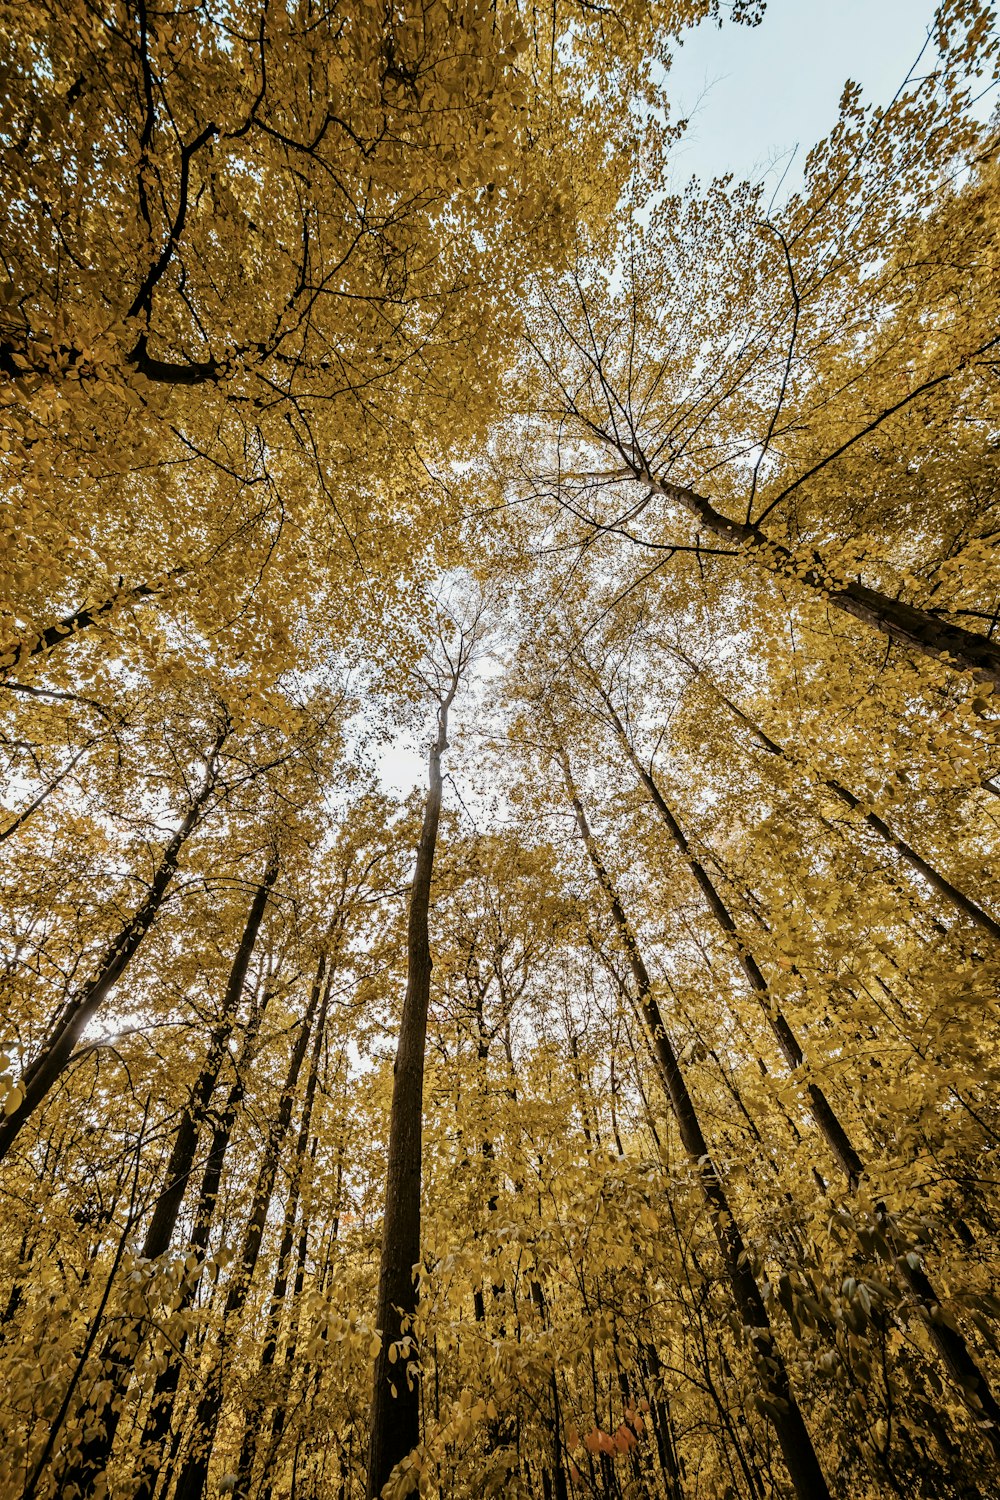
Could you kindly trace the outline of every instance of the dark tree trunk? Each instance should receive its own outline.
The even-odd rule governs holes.
[[[270,1500],[275,1460],[284,1430],[293,1385],[299,1373],[296,1363],[298,1341],[299,1313],[304,1284],[309,1232],[309,1203],[304,1206],[296,1248],[295,1272],[292,1291],[290,1325],[283,1359],[284,1377],[271,1419],[268,1443],[263,1462],[261,1479],[257,1500]],[[315,1161],[318,1139],[314,1134],[310,1154],[310,1164]],[[303,1375],[308,1379],[309,1371],[308,1365]],[[336,1238],[336,1219],[332,1234]]]
[[[191,1442],[176,1485],[175,1500],[202,1500],[223,1401],[227,1330],[244,1309],[259,1255],[281,1152],[290,1121],[298,1079],[316,1012],[322,980],[322,963],[293,1049],[276,1116],[271,1124],[255,1187],[248,1223],[240,1256],[232,1274],[223,1311],[218,1353],[199,1400],[193,1420]]]
[[[244,990],[247,972],[270,892],[278,875],[278,860],[272,854],[262,882],[255,894],[228,979],[221,1015],[212,1034],[207,1054],[178,1127],[164,1178],[165,1186],[157,1201],[143,1242],[142,1255],[145,1260],[155,1260],[168,1251],[196,1154],[199,1138],[217,1082]],[[141,1319],[130,1319],[122,1330],[108,1338],[103,1349],[97,1382],[107,1389],[100,1430],[82,1442],[73,1465],[60,1481],[65,1492],[87,1498],[107,1465],[123,1409],[125,1396],[137,1354],[147,1332]]]
[[[187,1275],[175,1311],[182,1314],[193,1303],[207,1250],[229,1145],[245,1092],[245,1077],[255,1055],[258,1035],[270,997],[269,991],[265,988],[260,1004],[255,1007],[248,1023],[240,1058],[236,1068],[237,1076],[229,1091],[225,1106],[214,1126],[201,1182],[189,1249],[195,1259],[195,1268]],[[167,1363],[156,1379],[140,1443],[134,1500],[152,1500],[158,1475],[162,1448],[171,1426],[187,1340],[183,1337],[179,1345],[169,1345]]]
[[[573,780],[567,755],[558,754],[577,825],[596,876],[607,897],[633,975],[637,1001],[653,1043],[661,1079],[675,1117],[683,1147],[696,1168],[738,1314],[747,1330],[767,1415],[776,1434],[798,1500],[830,1500],[830,1492],[805,1423],[790,1384],[781,1351],[775,1341],[742,1237],[711,1155],[652,990],[651,982],[620,900],[601,859]]]
[[[275,1361],[280,1324],[287,1293],[289,1268],[291,1264],[300,1191],[307,1163],[311,1123],[326,1025],[327,1011],[335,972],[331,964],[325,987],[316,1027],[299,1127],[291,1170],[289,1189],[265,1336],[260,1358],[259,1378],[263,1386]],[[263,1409],[266,1405],[266,1391],[262,1391],[260,1401],[248,1403],[238,1469],[237,1494],[249,1495]]]
[[[425,1042],[432,966],[428,924],[432,875],[442,800],[441,759],[447,747],[448,713],[459,685],[456,671],[449,692],[439,705],[436,737],[430,751],[428,789],[409,902],[407,942],[407,981],[394,1072],[376,1322],[382,1342],[375,1363],[366,1494],[375,1500],[393,1470],[419,1443],[419,1389],[416,1375],[407,1370],[416,1361],[415,1350],[402,1354],[398,1342],[407,1335],[418,1304],[414,1273],[420,1254],[422,1111]],[[390,1347],[398,1357],[390,1361]]]
[[[609,719],[629,760],[647,791],[676,848],[692,874],[718,927],[731,942],[739,963],[752,990],[761,1004],[762,1011],[791,1070],[798,1070],[804,1062],[803,1051],[784,1014],[772,1003],[767,984],[754,955],[740,937],[734,919],[704,867],[693,854],[686,836],[664,798],[656,781],[639,759],[622,722],[607,696],[602,693]],[[863,1164],[833,1108],[817,1084],[809,1082],[805,1088],[810,1110],[834,1157],[853,1190],[863,1173]]]
[[[299,1372],[297,1360],[299,1329],[299,1315],[305,1278],[309,1229],[308,1212],[304,1210],[296,1250],[296,1266],[291,1305],[291,1322],[283,1360],[285,1373],[281,1397],[272,1416],[268,1447],[262,1466],[263,1470],[257,1500],[271,1500],[275,1460],[284,1430],[291,1399],[291,1390],[298,1374],[302,1391],[308,1391],[310,1379],[314,1381],[314,1390],[318,1390],[321,1360],[315,1366],[308,1364]],[[346,1142],[342,1139],[338,1154],[334,1209],[323,1271],[318,1280],[319,1291],[325,1290],[333,1249],[338,1239],[343,1183],[343,1158]],[[318,1142],[314,1133],[310,1157],[314,1161]],[[319,1333],[324,1345],[327,1340],[327,1330],[324,1325]]]
[[[765,565],[825,599],[830,604],[903,646],[938,661],[946,657],[957,669],[972,671],[978,680],[1000,685],[1000,643],[946,621],[937,615],[889,597],[857,581],[845,585],[830,577],[818,552],[804,567],[785,546],[771,539],[758,524],[733,521],[716,509],[709,500],[686,487],[655,478],[646,468],[626,458],[636,478],[648,486],[652,492],[689,511],[703,527],[726,541],[760,556]]]
[[[214,1092],[243,996],[248,970],[270,894],[278,875],[278,858],[272,854],[262,882],[256,891],[228,979],[220,1020],[213,1033],[207,1056],[176,1135],[165,1177],[166,1185],[157,1202],[146,1236],[142,1253],[146,1259],[155,1259],[169,1248],[181,1204],[194,1163],[199,1137],[209,1102]]]
[[[164,849],[146,898],[105,952],[95,976],[64,1008],[43,1049],[25,1071],[21,1081],[24,1096],[18,1108],[0,1124],[0,1161],[4,1158],[23,1126],[42,1102],[66,1069],[82,1032],[129,964],[154,920],[176,871],[182,848],[198,823],[216,780],[215,756],[221,745],[220,737],[211,756],[201,788],[190,804],[181,824]]]
[[[539,1402],[539,1415],[548,1433],[551,1465],[551,1470],[544,1469],[542,1475],[544,1492],[553,1500],[568,1500],[567,1476],[563,1458],[563,1446],[561,1428],[561,1413],[557,1378],[553,1369],[548,1382],[552,1405],[548,1410],[545,1404]],[[543,1327],[549,1327],[549,1314],[543,1289],[538,1279],[532,1278],[530,1282],[531,1299],[538,1311]]]
[[[765,978],[753,954],[739,936],[735,922],[707,872],[690,850],[687,838],[667,804],[652,774],[641,764],[622,723],[606,695],[602,693],[611,721],[632,765],[640,777],[682,857],[687,864],[721,930],[732,940],[741,966],[772,1029],[790,1069],[795,1071],[805,1063],[803,1049],[783,1013],[773,1004]],[[1000,1406],[961,1333],[947,1327],[931,1314],[940,1301],[922,1267],[912,1267],[887,1218],[883,1213],[886,1236],[896,1252],[897,1271],[922,1310],[924,1322],[932,1345],[966,1400],[978,1401],[991,1424],[985,1434],[993,1450],[1000,1456]],[[809,1082],[805,1090],[812,1117],[854,1191],[866,1169],[836,1111],[817,1084]]]
[[[665,1394],[661,1363],[654,1343],[648,1342],[642,1346],[640,1353],[641,1368],[647,1382],[650,1410],[649,1417],[654,1433],[668,1500],[684,1500],[683,1477],[668,1403]]]
[[[73,1402],[77,1385],[81,1377],[91,1350],[99,1334],[105,1312],[128,1242],[134,1222],[143,1144],[149,1109],[149,1098],[147,1097],[135,1153],[135,1166],[128,1215],[119,1237],[111,1268],[104,1289],[63,1396],[61,1406],[49,1424],[46,1440],[32,1474],[22,1493],[21,1500],[35,1500],[39,1486],[50,1464],[53,1452],[59,1440],[64,1422]],[[65,1491],[60,1487],[59,1495]]]

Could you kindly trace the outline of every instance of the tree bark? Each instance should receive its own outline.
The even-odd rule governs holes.
[[[429,783],[409,902],[407,942],[407,982],[394,1070],[376,1322],[382,1343],[375,1362],[366,1493],[369,1500],[376,1500],[393,1470],[419,1443],[419,1386],[408,1366],[416,1363],[414,1351],[403,1355],[398,1342],[406,1336],[418,1305],[414,1275],[420,1256],[422,1121],[424,1058],[432,963],[428,926],[432,873],[442,801],[442,757],[447,748],[448,714],[460,681],[456,670],[449,691],[438,706],[437,733],[429,755]],[[390,1348],[399,1356],[391,1363]]]
[[[857,581],[843,584],[830,577],[817,551],[801,564],[788,548],[770,538],[758,524],[734,521],[715,508],[711,501],[687,487],[654,477],[646,466],[623,454],[635,478],[648,486],[651,492],[693,514],[701,526],[727,541],[760,556],[766,567],[818,594],[830,604],[901,645],[939,661],[945,658],[958,669],[971,671],[978,680],[1000,685],[1000,643],[946,621],[927,611],[888,596]]]
[[[247,972],[270,892],[279,873],[276,855],[272,853],[261,885],[256,890],[226,986],[221,1015],[213,1031],[206,1055],[175,1136],[164,1178],[165,1185],[158,1198],[143,1241],[142,1256],[145,1261],[156,1260],[168,1251],[194,1162],[199,1138],[217,1082],[244,990]],[[147,1332],[143,1319],[129,1319],[124,1329],[108,1338],[101,1353],[101,1367],[94,1384],[105,1391],[101,1429],[82,1443],[60,1486],[68,1493],[88,1498],[108,1463],[134,1363]]]
[[[291,1118],[295,1092],[318,1005],[322,968],[316,982],[293,1049],[276,1116],[272,1122],[257,1179],[240,1257],[231,1278],[223,1310],[217,1357],[199,1400],[193,1421],[192,1439],[176,1485],[175,1500],[202,1500],[223,1401],[227,1331],[244,1309],[258,1259],[281,1151]]]
[[[134,956],[157,914],[176,871],[182,848],[198,823],[216,780],[215,756],[221,745],[221,736],[212,751],[201,788],[191,802],[181,824],[164,849],[146,898],[105,952],[94,978],[68,1003],[42,1051],[27,1068],[21,1080],[23,1097],[17,1109],[0,1124],[0,1162],[5,1157],[21,1129],[60,1078],[70,1061],[78,1039]]]
[[[597,879],[608,900],[631,969],[636,989],[636,1000],[652,1040],[662,1082],[676,1120],[682,1145],[696,1168],[737,1310],[747,1332],[766,1413],[776,1435],[798,1500],[830,1500],[830,1492],[802,1414],[793,1393],[780,1349],[775,1341],[743,1240],[709,1149],[652,990],[651,981],[619,897],[604,866],[572,776],[568,756],[559,749],[558,758],[581,837]]]

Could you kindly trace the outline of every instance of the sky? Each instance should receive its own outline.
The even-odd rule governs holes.
[[[755,180],[765,176],[777,186],[793,152],[783,191],[796,187],[808,151],[835,124],[842,87],[849,77],[861,85],[866,99],[888,104],[922,51],[934,13],[934,0],[768,0],[764,20],[758,27],[704,25],[689,33],[672,66],[667,84],[675,117],[691,119],[686,135],[675,149],[675,187],[695,174],[705,181],[728,172]],[[409,735],[402,735],[380,756],[379,773],[386,790],[404,794],[426,781],[426,751]],[[460,702],[454,716],[461,720]]]
[[[755,181],[765,176],[776,184],[794,152],[789,179],[797,176],[811,146],[826,135],[835,122],[842,88],[848,78],[860,84],[866,99],[888,104],[919,55],[935,12],[934,0],[767,0],[765,16],[759,27],[702,25],[688,34],[671,67],[667,86],[675,117],[690,119],[689,129],[674,153],[677,187],[694,174],[705,181],[727,172]]]

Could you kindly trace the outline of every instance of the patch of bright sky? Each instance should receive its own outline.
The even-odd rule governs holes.
[[[888,105],[920,54],[935,14],[934,0],[768,0],[764,20],[756,29],[726,22],[720,27],[705,24],[690,32],[676,54],[666,83],[673,116],[690,120],[687,131],[673,152],[674,187],[680,188],[693,175],[704,183],[730,172],[737,178],[778,184],[786,172],[782,193],[798,187],[807,152],[835,125],[843,84],[850,79],[860,84],[866,101]],[[927,62],[936,55],[930,47]]]

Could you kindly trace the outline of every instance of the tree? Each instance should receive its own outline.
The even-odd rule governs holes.
[[[474,610],[469,618],[445,616],[437,628],[437,652],[429,658],[420,676],[436,707],[436,732],[429,754],[429,782],[408,905],[406,959],[406,986],[395,1061],[386,1179],[385,1207],[376,1316],[380,1345],[376,1358],[368,1465],[368,1496],[379,1497],[393,1470],[411,1456],[419,1441],[419,1355],[412,1336],[420,1258],[420,1221],[424,1058],[432,963],[428,923],[434,862],[443,796],[442,758],[448,747],[449,714],[478,641],[480,611]]]
[[[978,160],[980,136],[969,115],[970,81],[996,67],[996,39],[984,14],[958,6],[941,11],[941,67],[907,81],[888,110],[864,109],[854,86],[845,89],[838,126],[810,155],[804,188],[769,218],[758,190],[716,183],[708,193],[669,194],[655,164],[633,207],[653,206],[647,226],[633,212],[617,242],[582,243],[576,265],[556,288],[541,284],[531,340],[543,402],[566,430],[553,467],[538,470],[537,489],[563,506],[579,545],[616,541],[641,552],[657,573],[677,556],[735,557],[757,565],[805,603],[811,595],[917,654],[947,661],[992,688],[1000,676],[996,643],[974,623],[992,619],[975,592],[984,538],[951,499],[970,480],[959,456],[965,411],[993,397],[990,369],[997,336],[989,320],[970,315],[960,286],[984,254],[992,220],[984,208],[992,166]],[[938,502],[916,478],[929,430],[954,465]],[[885,504],[883,454],[888,444],[907,479]],[[949,605],[937,592],[947,577],[963,576]],[[957,222],[961,224],[964,272],[952,263]],[[958,163],[973,157],[972,180],[963,183]],[[866,497],[843,506],[843,490]],[[875,314],[879,332],[861,337]],[[914,574],[934,579],[929,592]]]

